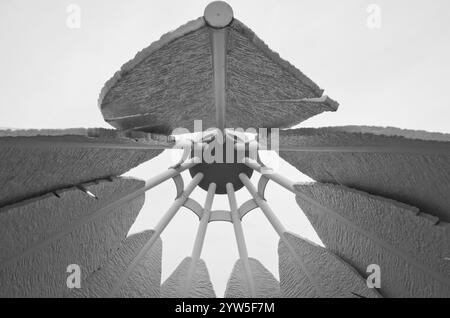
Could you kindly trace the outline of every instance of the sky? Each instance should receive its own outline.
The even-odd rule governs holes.
[[[325,90],[326,94],[341,103],[338,112],[321,114],[302,123],[302,127],[353,125],[387,126],[450,133],[450,58],[450,20],[448,16],[450,1],[446,0],[312,0],[230,1],[235,17],[247,25],[275,51],[298,68]],[[95,0],[42,0],[38,1],[0,0],[0,70],[0,127],[27,128],[107,127],[97,107],[98,95],[104,83],[128,60],[163,34],[201,15],[209,1]],[[232,224],[212,223],[209,227],[202,256],[206,261],[217,295],[222,296],[233,265],[238,257]],[[182,209],[163,234],[163,280],[173,271],[183,258],[190,255],[198,223],[192,212]],[[259,260],[278,278],[277,237],[259,211],[255,210],[244,218],[244,229],[250,256]],[[319,243],[319,239],[296,204],[294,197],[276,185],[270,183],[267,192],[268,202],[289,230]],[[131,232],[153,227],[175,197],[174,185],[168,182],[147,193],[145,205]],[[128,175],[149,178],[167,167],[171,152],[167,151],[155,159],[131,171]],[[281,162],[279,172],[297,181],[311,181],[285,162]],[[71,28],[69,11],[74,5],[80,9],[80,28]],[[213,208],[228,208],[226,197],[218,195]],[[205,192],[199,189],[192,195],[203,205]],[[239,204],[247,199],[248,195],[242,190],[237,193]],[[374,7],[379,14],[373,25]]]

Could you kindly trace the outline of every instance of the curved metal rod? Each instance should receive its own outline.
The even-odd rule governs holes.
[[[175,199],[179,197],[183,193],[184,187],[184,181],[182,176],[180,175],[182,174],[178,174],[172,178],[176,187],[176,191],[177,193]]]
[[[241,205],[238,209],[240,219],[242,220],[245,215],[246,215],[253,210],[259,207],[253,199],[250,199],[248,200],[242,204]]]
[[[111,292],[110,291],[109,297],[114,296],[119,290],[123,284],[136,267],[143,256],[145,256],[150,249],[160,236],[161,234],[182,206],[189,196],[201,181],[203,178],[203,173],[197,173],[188,185],[182,195],[174,201],[174,202],[165,214],[154,228],[154,232],[150,239],[142,248],[127,267],[126,271],[122,273]]]
[[[231,211],[227,210],[213,210],[215,211],[211,211],[211,215],[209,219],[209,222],[215,222],[220,221],[233,223],[233,221],[231,217]],[[249,200],[245,202],[237,209],[240,220],[242,220],[245,215],[246,215],[250,212],[259,207],[253,199],[249,199]],[[199,214],[197,212],[193,211],[194,213]]]
[[[154,187],[190,168],[196,165],[196,157],[187,161],[176,168],[171,168],[146,181],[144,187],[138,189],[106,205],[89,215],[74,222],[69,226],[49,237],[31,246],[25,250],[18,253],[0,264],[0,269],[10,265],[21,258],[31,254],[38,249],[44,247],[66,235],[81,226],[113,211],[117,208],[130,201],[135,199]]]
[[[215,222],[219,221],[228,222],[232,223],[231,215],[230,211],[224,210],[215,210],[211,212],[211,216],[210,217],[209,222]]]
[[[269,179],[267,176],[263,175],[261,175],[261,176],[258,183],[258,192],[261,196],[264,200],[265,198],[265,192]]]
[[[250,297],[255,298],[256,294],[255,286],[248,257],[248,254],[245,242],[241,221],[239,216],[238,211],[234,189],[232,184],[228,183],[226,186],[230,207],[231,213],[237,244],[238,249],[240,258],[243,264],[248,290],[250,294]]]
[[[214,222],[221,221],[228,222],[232,223],[231,212],[228,210],[215,210],[211,211],[211,215],[208,222]],[[191,198],[188,198],[183,206],[192,211],[201,221],[204,208],[195,200]],[[237,209],[240,220],[250,212],[259,207],[253,199],[250,199],[245,202]]]
[[[191,211],[201,220],[203,212],[203,207],[195,200],[191,198],[188,198],[184,204],[182,205]]]
[[[216,184],[212,182],[209,186],[201,219],[199,224],[195,241],[191,257],[191,262],[189,267],[186,281],[182,295],[182,297],[188,297],[193,282],[193,278],[198,261],[199,261],[209,221],[213,202],[216,189]]]

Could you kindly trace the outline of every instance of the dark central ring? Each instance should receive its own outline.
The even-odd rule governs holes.
[[[243,163],[238,163],[239,156],[238,158],[237,150],[233,147],[233,163],[227,163],[226,145],[224,143],[223,148],[223,158],[222,162],[218,162],[214,161],[209,163],[202,157],[202,162],[189,169],[191,176],[194,177],[197,173],[201,172],[204,176],[199,186],[207,192],[210,183],[215,183],[217,187],[216,190],[216,194],[227,194],[226,186],[227,182],[233,184],[234,190],[236,191],[242,188],[243,184],[239,178],[239,174],[244,173],[250,178],[252,177],[253,170]],[[212,149],[210,154],[215,155],[215,149]],[[248,150],[246,150],[244,157],[248,157]]]

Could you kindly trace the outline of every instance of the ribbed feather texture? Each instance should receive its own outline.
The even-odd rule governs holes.
[[[68,265],[76,264],[81,267],[82,281],[105,261],[109,252],[117,246],[126,236],[144,203],[145,199],[143,195],[129,202],[110,210],[94,219],[89,218],[114,199],[142,187],[145,182],[132,179],[117,179],[82,185],[97,196],[95,200],[77,188],[71,188],[58,192],[59,198],[52,193],[9,207],[0,214],[0,238],[1,242],[0,285],[8,288],[0,288],[0,295],[4,297],[62,297],[67,290],[66,280],[69,275],[66,271]]]
[[[0,131],[0,183],[2,187],[0,194],[0,208],[27,199],[44,194],[48,192],[98,179],[118,176],[160,154],[163,150],[135,149],[117,149],[95,148],[95,144],[105,142],[130,144],[141,143],[148,145],[162,145],[170,147],[165,137],[137,132],[119,132],[115,130],[99,129],[81,129],[53,130],[8,130]],[[63,144],[73,142],[88,143],[92,146],[88,148],[59,146],[56,142]],[[46,147],[26,146],[35,142],[38,146],[40,141],[45,141]]]
[[[313,297],[342,298],[352,298],[356,297],[373,298],[381,297],[375,289],[368,289],[366,282],[357,271],[344,261],[326,249],[298,236],[285,232],[284,237],[293,250],[292,252],[282,240],[280,240],[278,251],[279,259],[280,283],[282,296],[289,298],[309,298]]]
[[[107,122],[117,128],[126,129],[135,129],[154,132],[170,133],[176,128],[185,128],[193,132],[195,120],[202,120],[203,129],[216,126],[215,113],[213,60],[211,39],[213,30],[203,24],[198,20],[194,20],[150,45],[129,62],[105,85],[100,98],[100,107]],[[338,103],[327,101],[309,101],[304,99],[321,97],[323,91],[301,72],[274,52],[248,28],[235,19],[227,29],[226,56],[226,117],[227,127],[253,128],[290,127],[310,117],[325,111],[336,111]]]
[[[327,184],[296,184],[295,188],[298,194],[296,198],[299,205],[309,219],[327,248],[331,251],[345,260],[363,274],[371,264],[379,264],[381,271],[381,295],[388,297],[450,297],[450,267],[445,259],[450,253],[450,225],[426,214],[422,213],[416,208],[384,198],[375,196],[345,187]]]
[[[331,128],[289,130],[280,132],[280,149],[291,149],[291,151],[280,151],[280,156],[303,173],[317,181],[327,183],[339,184],[389,198],[415,206],[425,212],[436,216],[445,221],[450,222],[450,152],[450,140],[450,136],[442,134],[433,134],[417,131],[404,131],[392,128],[364,127],[329,127]]]
[[[80,289],[72,289],[66,296],[73,297],[131,297],[160,298],[162,242],[160,238],[156,241],[150,250],[142,257],[140,261],[119,289],[117,295],[110,295],[121,274],[126,271],[133,259],[150,239],[155,231],[145,231],[128,237],[116,248],[110,252],[107,260],[97,269],[86,278]]]

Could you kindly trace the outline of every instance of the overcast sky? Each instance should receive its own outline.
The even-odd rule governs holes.
[[[274,50],[301,70],[341,104],[339,112],[322,114],[304,122],[301,126],[323,126],[357,124],[398,127],[450,133],[450,58],[450,0],[392,0],[378,1],[374,0],[244,1],[229,1],[237,18],[251,28]],[[105,81],[137,52],[165,33],[201,15],[208,1],[94,0],[65,1],[61,0],[0,0],[0,70],[0,127],[33,128],[106,127],[97,106],[98,94]],[[209,228],[203,254],[218,295],[223,295],[227,279],[238,256],[231,224],[212,223]],[[190,255],[197,226],[195,215],[183,209],[163,235],[163,280],[169,275],[183,258]],[[244,228],[250,256],[257,258],[278,277],[277,238],[258,210],[244,218]],[[267,196],[270,204],[288,229],[318,242],[318,238],[297,206],[293,196],[271,183]],[[132,231],[137,231],[152,227],[174,199],[174,186],[169,182],[147,193],[147,202]],[[147,178],[167,168],[168,152],[132,171],[131,175]],[[72,3],[81,9],[81,28],[68,28],[68,7]],[[369,4],[376,4],[381,10],[380,28],[368,28]],[[298,181],[309,180],[287,164],[282,163],[280,172]],[[214,207],[228,208],[227,200],[223,196],[216,199]],[[194,195],[203,205],[205,193],[199,190]],[[249,197],[241,190],[237,195],[240,203]]]

